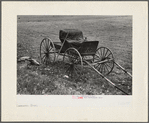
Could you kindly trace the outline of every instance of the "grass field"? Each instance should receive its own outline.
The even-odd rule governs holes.
[[[128,72],[132,73],[132,16],[17,16],[17,57],[19,58],[23,56],[29,56],[36,59],[38,61],[40,61],[40,56],[39,52],[41,40],[45,37],[49,37],[55,42],[59,42],[59,30],[67,28],[73,29],[73,28],[81,30],[83,33],[84,37],[91,41],[95,40],[99,41],[99,46],[107,47],[114,53],[115,61],[125,68]],[[93,71],[89,70],[83,73],[83,77],[76,81],[69,79],[63,77],[64,70],[62,69],[61,65],[58,61],[54,64],[51,64],[47,67],[43,65],[38,66],[33,66],[27,67],[27,62],[17,63],[17,94],[37,94],[60,95],[81,95],[79,94],[86,95],[122,95],[123,93],[112,86],[101,77]],[[106,76],[111,80],[117,85],[127,92],[127,93],[132,94],[132,79],[122,71],[115,66],[113,71],[110,75]]]

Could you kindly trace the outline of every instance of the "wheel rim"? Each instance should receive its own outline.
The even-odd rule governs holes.
[[[112,71],[114,67],[114,58],[113,54],[110,49],[109,49],[105,47],[102,47],[98,48],[94,57],[94,63],[98,63],[95,65],[94,66],[98,71],[104,75],[108,75],[111,71],[112,73]],[[103,63],[99,63],[97,62],[102,62],[103,61],[107,61]]]
[[[40,55],[41,63],[46,64],[44,65],[48,65],[51,61],[51,63],[55,61],[56,54],[55,53],[55,47],[51,39],[47,38],[44,38],[41,43],[40,46]]]
[[[83,67],[82,58],[79,52],[74,48],[70,48],[66,50],[64,54],[63,60],[64,64],[65,74],[66,74],[72,78],[76,78],[76,79],[81,75],[82,67]]]

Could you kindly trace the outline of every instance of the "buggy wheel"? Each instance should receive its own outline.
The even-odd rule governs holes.
[[[113,70],[114,66],[114,58],[113,54],[110,49],[109,49],[105,47],[101,47],[97,49],[96,52],[95,56],[94,57],[94,63],[98,63],[93,66],[98,70],[98,71],[104,75],[107,75]]]
[[[65,51],[63,59],[64,64],[65,74],[66,74],[72,78],[76,78],[77,79],[81,74],[82,69],[83,65],[82,58],[80,54],[77,49],[73,48],[69,48]]]
[[[40,57],[41,63],[46,64],[44,65],[48,65],[51,61],[51,63],[55,61],[56,54],[55,51],[55,47],[51,39],[47,38],[44,38],[41,43],[40,46]]]

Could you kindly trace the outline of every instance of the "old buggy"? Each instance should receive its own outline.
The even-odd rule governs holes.
[[[54,42],[49,38],[44,38],[41,43],[40,46],[40,53],[41,63],[47,65],[51,62],[53,62],[61,55],[62,57],[66,72],[67,75],[71,77],[76,77],[74,76],[80,75],[81,69],[82,68],[85,66],[89,66],[104,78],[114,86],[125,93],[126,94],[128,94],[119,88],[113,83],[108,79],[104,76],[107,75],[113,70],[114,66],[114,64],[119,65],[114,61],[114,57],[113,54],[110,49],[109,49],[106,47],[99,47],[99,41],[88,41],[87,38],[84,38],[83,35],[82,31],[75,29],[65,29],[59,31],[59,38],[61,42]],[[120,66],[119,67],[127,73],[129,74],[125,69]]]

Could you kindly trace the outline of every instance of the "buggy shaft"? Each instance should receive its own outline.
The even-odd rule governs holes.
[[[121,91],[127,95],[130,95],[124,91],[120,88],[118,87],[111,81],[102,74],[90,64],[86,61],[85,61],[92,69],[93,67],[93,71],[94,70],[99,74],[107,81],[116,88]]]
[[[112,60],[114,59],[108,59],[110,60],[98,61],[100,62],[97,61],[93,63],[92,64],[92,65],[101,64]]]
[[[131,77],[133,76],[128,72],[121,66],[117,63],[115,61],[114,63],[126,73]]]

